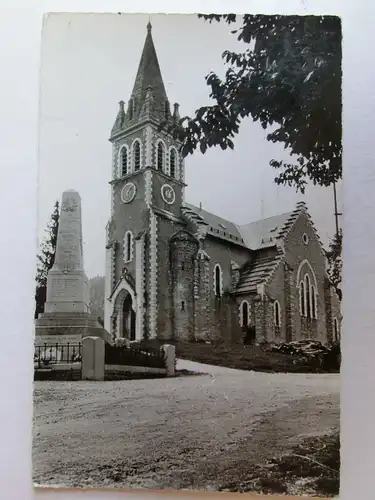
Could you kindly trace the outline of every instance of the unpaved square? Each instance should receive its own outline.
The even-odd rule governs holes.
[[[249,468],[283,452],[302,436],[323,433],[339,425],[339,403],[340,381],[337,374],[274,374],[234,370],[180,361],[180,367],[200,371],[207,374],[174,378],[108,382],[35,382],[34,405],[34,444],[33,448],[34,482],[38,484],[78,487],[82,486],[216,490],[230,481],[235,483],[245,480]]]

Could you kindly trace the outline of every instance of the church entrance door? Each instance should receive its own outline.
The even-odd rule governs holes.
[[[131,341],[135,340],[135,327],[136,329],[135,313],[132,307],[132,299],[130,294],[127,294],[123,302],[122,315],[122,337],[129,339]]]

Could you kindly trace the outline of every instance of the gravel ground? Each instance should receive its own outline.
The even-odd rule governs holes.
[[[322,434],[339,425],[339,374],[273,374],[235,370],[183,361],[179,361],[178,368],[206,373],[201,375],[174,378],[108,382],[36,382],[34,394],[34,443],[33,450],[34,480],[35,484],[75,487],[115,487],[217,490],[229,483],[245,481],[252,464],[259,464],[284,452],[302,437]]]

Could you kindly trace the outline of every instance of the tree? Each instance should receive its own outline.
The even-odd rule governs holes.
[[[343,234],[340,228],[331,241],[329,247],[329,251],[325,252],[328,260],[328,276],[337,294],[340,301],[342,300],[342,291],[341,287],[342,277],[342,242]]]
[[[226,51],[221,56],[228,67],[223,80],[212,71],[205,78],[214,104],[198,108],[193,118],[186,116],[171,124],[162,123],[161,127],[181,142],[182,156],[190,155],[199,147],[202,153],[212,146],[219,146],[223,149],[234,148],[233,138],[239,131],[242,120],[248,117],[259,122],[264,129],[270,129],[266,140],[275,143],[282,143],[294,159],[289,163],[275,159],[270,160],[270,165],[281,173],[274,179],[277,184],[292,186],[303,193],[309,179],[315,185],[328,186],[342,177],[341,76],[341,22],[337,16],[290,16],[244,15],[240,26],[230,32],[248,47],[241,53]],[[209,22],[224,20],[229,25],[237,22],[239,17],[234,14],[222,15],[204,15],[197,16]]]
[[[37,257],[36,291],[35,296],[36,305],[35,312],[35,318],[37,318],[39,314],[44,312],[44,306],[46,301],[47,283],[47,276],[54,263],[55,259],[56,248],[60,214],[59,211],[59,202],[56,200],[50,220],[47,225],[46,233],[47,234],[42,243],[40,253]]]
[[[103,320],[104,316],[104,308],[105,286],[105,280],[104,276],[97,276],[89,279],[90,295],[90,308],[92,314],[96,315],[98,323],[104,326]]]

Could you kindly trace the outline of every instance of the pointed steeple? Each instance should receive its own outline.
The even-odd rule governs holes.
[[[156,52],[152,36],[152,27],[150,22],[147,23],[147,33],[137,73],[132,93],[132,97],[136,99],[136,101],[142,101],[145,97],[148,87],[151,87],[154,99],[162,101],[164,106],[165,101],[167,101],[167,97],[162,77]]]
[[[150,20],[147,25],[147,32],[132,92],[129,99],[126,114],[122,104],[112,130],[111,137],[140,121],[151,120],[161,123],[167,119],[171,121],[172,117],[170,105],[166,92],[152,36],[152,26]]]
[[[169,109],[168,99],[160,69],[158,58],[152,36],[152,28],[150,20],[147,25],[147,33],[133,88],[131,96],[135,104],[135,119],[146,101],[152,94],[152,107],[150,110],[150,117],[165,119],[166,109]]]

